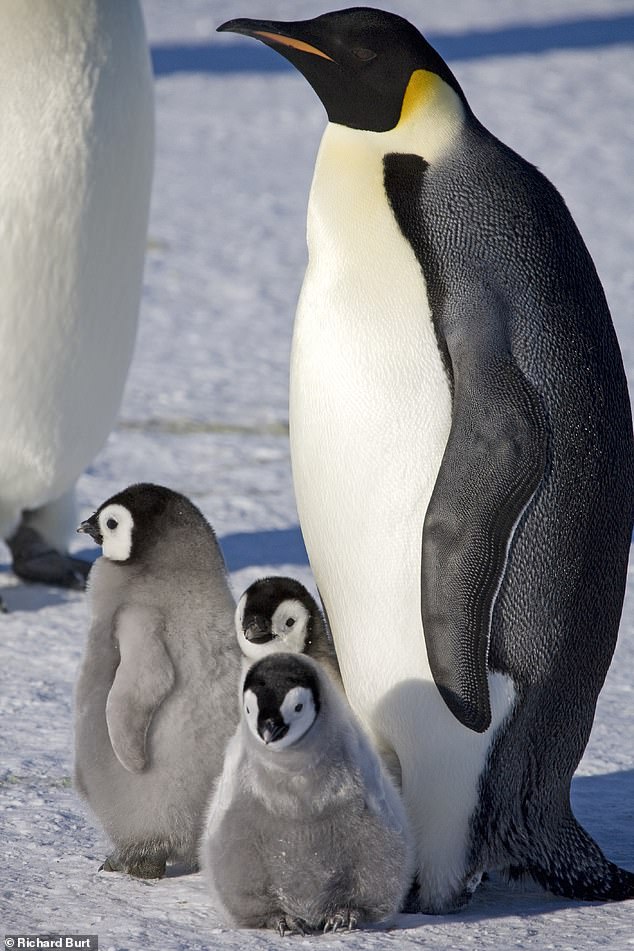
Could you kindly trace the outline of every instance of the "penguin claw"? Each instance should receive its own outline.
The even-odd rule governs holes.
[[[165,876],[166,868],[166,864],[165,860],[158,857],[141,859],[136,864],[132,864],[121,861],[115,854],[107,857],[98,870],[108,872],[121,872],[140,879],[159,879]]]
[[[347,910],[341,910],[328,918],[324,924],[323,933],[333,933],[344,930],[350,932],[357,928],[358,919],[358,915],[354,912]]]
[[[296,934],[302,936],[306,936],[310,934],[310,930],[301,920],[288,916],[282,916],[275,922],[275,927],[281,937],[284,937],[288,934]]]

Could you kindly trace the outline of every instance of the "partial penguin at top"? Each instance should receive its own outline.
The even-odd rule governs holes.
[[[529,875],[557,894],[580,899],[613,900],[634,897],[634,875],[612,864],[572,815],[569,784],[589,738],[595,707],[614,649],[622,605],[633,519],[634,463],[631,411],[619,347],[597,271],[562,198],[543,174],[492,135],[476,117],[450,68],[411,23],[391,13],[359,6],[296,22],[236,19],[219,28],[255,37],[288,59],[307,79],[325,106],[328,121],[318,153],[308,207],[308,264],[294,326],[290,375],[290,430],[293,479],[303,536],[331,630],[348,699],[381,748],[391,750],[401,763],[402,790],[416,836],[418,887],[411,908],[441,912],[463,904],[489,868]]]
[[[15,573],[26,580],[70,587],[83,587],[90,563],[68,555],[69,537],[77,523],[74,496],[75,481],[103,445],[115,421],[133,351],[138,320],[154,154],[153,78],[139,0],[49,0],[42,4],[4,0],[0,6],[0,252],[0,352],[2,356],[0,434],[0,537],[8,543]]]

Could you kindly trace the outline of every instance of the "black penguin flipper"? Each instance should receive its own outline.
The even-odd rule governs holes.
[[[507,354],[491,358],[485,363],[456,365],[453,422],[440,469],[424,521],[422,548],[422,616],[429,662],[436,685],[450,710],[463,725],[477,732],[484,732],[492,722],[487,674],[487,660],[492,609],[506,563],[508,547],[518,521],[542,477],[546,462],[546,423],[538,395]]]

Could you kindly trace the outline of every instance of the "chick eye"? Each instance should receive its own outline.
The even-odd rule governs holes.
[[[296,713],[298,713],[302,711],[303,707],[303,703],[298,703],[295,707],[294,709]]]
[[[113,530],[117,528],[118,524],[118,522],[113,518],[109,518],[106,523],[108,529]]]
[[[363,61],[369,61],[373,59],[377,56],[376,52],[366,48],[356,48],[351,51],[359,59]]]
[[[286,627],[289,628],[293,627],[295,623],[295,619],[293,618],[288,618],[286,622]]]

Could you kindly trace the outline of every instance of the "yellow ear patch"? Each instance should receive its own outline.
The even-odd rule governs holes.
[[[411,118],[438,93],[444,84],[440,77],[429,71],[420,69],[414,71],[411,76],[404,95],[400,117],[398,125],[407,121]]]
[[[294,39],[293,38],[265,31],[254,31],[254,35],[274,42],[279,45],[291,47],[298,50],[316,55],[332,62],[332,58],[317,48],[303,41]]]

